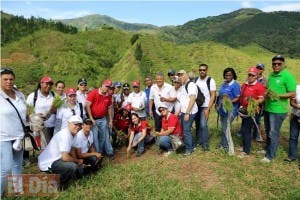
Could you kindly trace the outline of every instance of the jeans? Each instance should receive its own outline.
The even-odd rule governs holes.
[[[170,136],[159,136],[158,139],[157,143],[160,148],[165,150],[167,151],[171,151],[172,149],[172,145],[171,141]]]
[[[224,148],[227,149],[228,149],[228,142],[226,136],[227,122],[229,115],[224,116],[220,115],[221,127],[221,139],[220,144],[219,146]],[[232,121],[233,123],[234,118],[231,114],[230,125],[231,125]]]
[[[15,151],[12,146],[14,141],[1,141],[0,143],[1,163],[1,195],[3,195],[6,183],[6,176],[9,175],[17,175],[22,174],[23,150],[19,151]],[[14,188],[17,189],[19,192],[22,191],[22,188]]]
[[[193,139],[191,130],[192,124],[195,118],[196,114],[191,114],[189,115],[189,119],[188,121],[184,121],[184,117],[185,113],[181,113],[180,118],[181,119],[181,123],[183,130],[184,137],[185,151],[186,153],[190,153],[192,152],[194,147],[193,143]]]
[[[154,138],[153,137],[147,134],[146,134],[145,138],[139,143],[137,145],[137,152],[141,154],[144,152],[144,146],[146,142],[146,144],[150,142],[152,142],[150,141]],[[135,133],[132,143],[135,144],[139,141],[143,134],[141,132],[136,134]]]
[[[242,135],[243,141],[242,139],[243,147],[243,152],[244,152],[248,154],[250,153],[251,145],[251,127],[255,126],[252,118],[250,117],[244,117],[246,118],[242,118],[242,122],[241,129]]]
[[[202,147],[206,149],[209,146],[208,141],[208,132],[207,119],[206,121],[204,110],[208,108],[206,107],[200,107],[198,110],[198,112],[195,117],[196,131],[196,144],[202,145]]]
[[[52,139],[54,132],[54,127],[46,127],[43,129],[46,141],[47,144],[49,144],[51,139]]]
[[[153,115],[155,128],[155,131],[159,132],[161,130],[162,126],[162,119],[160,115],[158,115],[156,111],[153,111]]]
[[[71,179],[82,175],[83,171],[83,169],[79,167],[76,163],[72,162],[67,162],[60,159],[55,161],[54,161],[51,166],[51,169],[50,169],[52,173],[59,174],[60,176],[60,182],[61,186],[65,186],[68,182]]]
[[[103,118],[95,120],[97,125],[93,126],[93,133],[94,145],[95,149],[98,153],[102,153],[104,149],[107,155],[113,155],[113,149],[110,140],[110,136],[109,129],[106,116],[105,118],[104,116]]]
[[[273,113],[265,111],[264,112],[264,118],[265,128],[267,136],[267,141],[266,152],[265,157],[271,160],[275,158],[279,142],[280,130],[281,127],[283,122],[287,115],[286,113],[282,114]]]
[[[289,153],[288,157],[293,160],[297,159],[297,155],[298,149],[297,150],[299,134],[300,130],[300,122],[297,120],[300,120],[300,117],[298,117],[292,114],[291,116],[290,125],[290,131],[289,148]]]

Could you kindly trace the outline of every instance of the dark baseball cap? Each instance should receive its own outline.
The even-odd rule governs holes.
[[[168,71],[168,76],[174,76],[175,74],[175,70],[171,69]]]
[[[284,56],[277,54],[279,55],[277,55],[272,58],[272,61],[277,60],[282,60],[280,61],[285,62],[285,60]]]
[[[83,123],[89,125],[93,125],[93,122],[88,118],[87,118],[83,120]]]
[[[124,88],[122,89],[130,89],[130,85],[128,83],[124,83],[122,87]]]
[[[78,84],[87,84],[87,80],[85,78],[81,78],[78,80]]]

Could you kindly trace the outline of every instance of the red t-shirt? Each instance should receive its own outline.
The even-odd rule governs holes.
[[[128,117],[126,118],[119,113],[117,113],[116,115],[115,113],[114,119],[114,123],[115,127],[117,130],[128,131],[128,129],[130,125],[130,118]]]
[[[167,120],[164,116],[162,119],[162,128],[163,130],[167,130],[169,128],[174,128],[173,132],[171,134],[177,135],[181,136],[182,132],[182,130],[180,122],[178,118],[175,114],[170,113],[168,117],[167,116]]]
[[[241,88],[240,103],[241,106],[246,107],[248,106],[248,101],[249,97],[251,97],[257,100],[259,97],[263,97],[265,95],[266,89],[260,82],[256,82],[255,84],[250,84],[244,83]]]
[[[88,95],[86,101],[91,102],[91,112],[93,116],[94,117],[101,118],[106,116],[108,111],[108,107],[112,105],[112,96],[107,94],[108,95],[103,95],[99,93],[99,89],[95,89],[88,93]]]
[[[143,131],[141,130],[147,129],[147,133],[149,132],[150,128],[150,126],[149,126],[147,121],[143,120],[143,122],[142,120],[139,126],[137,125],[135,125],[131,126],[130,130],[133,131],[134,131],[135,134],[141,132]]]

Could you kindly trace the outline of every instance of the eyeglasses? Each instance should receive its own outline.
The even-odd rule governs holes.
[[[139,88],[139,86],[133,86],[133,88]]]
[[[276,62],[272,63],[272,66],[282,66],[283,63],[281,62],[274,63]]]
[[[257,66],[256,69],[262,70],[265,69],[259,66]]]
[[[0,68],[0,73],[5,72],[12,72],[14,71],[10,68]]]
[[[205,69],[199,69],[199,72],[203,71],[204,72],[207,70]]]
[[[248,76],[254,77],[256,75],[252,74],[248,74]]]
[[[80,86],[87,86],[87,84],[80,84]]]

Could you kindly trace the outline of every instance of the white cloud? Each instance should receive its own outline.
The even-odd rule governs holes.
[[[252,6],[251,2],[249,1],[251,0],[245,0],[247,1],[242,1],[241,4],[243,8],[251,8]]]
[[[288,4],[275,5],[271,6],[267,6],[261,9],[262,10],[265,12],[280,11],[300,11],[300,3],[286,3]]]

